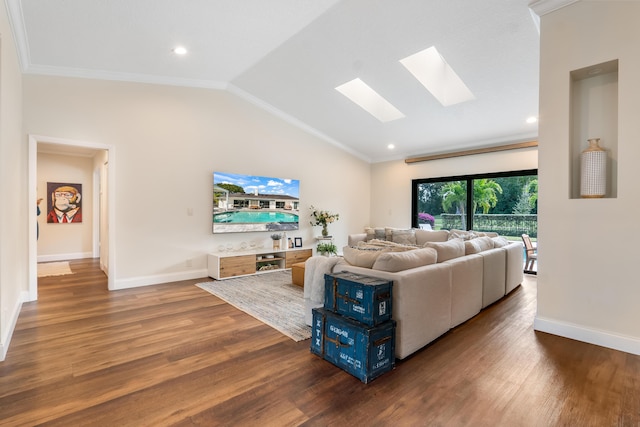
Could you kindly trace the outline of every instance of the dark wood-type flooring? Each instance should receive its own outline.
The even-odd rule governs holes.
[[[536,309],[536,278],[531,276],[507,297],[412,356],[397,363],[396,369],[378,378],[367,385],[309,352],[309,341],[296,342],[195,286],[196,280],[108,292],[105,277],[99,270],[97,259],[70,261],[74,274],[39,279],[39,301],[24,303],[5,362],[0,362],[0,425],[119,426],[293,426],[640,426],[640,357],[533,331],[532,325]]]

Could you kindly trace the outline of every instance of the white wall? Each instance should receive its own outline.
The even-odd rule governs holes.
[[[26,182],[26,163],[27,151],[21,131],[22,109],[22,80],[14,43],[5,7],[0,5],[0,182],[2,190],[8,195],[4,197],[4,206],[0,213],[0,361],[4,359],[19,312],[23,296],[21,292],[26,291],[28,272],[27,258],[28,224],[27,210],[35,207],[35,200],[29,200]]]
[[[43,199],[40,205],[41,213],[38,219],[40,234],[37,247],[38,262],[68,259],[87,258],[92,256],[93,238],[93,158],[76,156],[39,153],[37,164],[37,197]],[[81,205],[82,223],[61,224],[57,223],[47,223],[47,216],[51,195],[47,193],[47,182],[82,184]]]
[[[372,164],[371,193],[371,224],[361,224],[360,230],[365,226],[387,226],[403,228],[411,227],[411,194],[412,180],[416,179],[440,177],[533,169],[537,168],[537,149],[533,148],[524,149],[430,161],[417,163],[407,164],[402,160]]]
[[[238,246],[240,242],[259,238],[270,245],[269,233],[211,234],[212,171],[242,173],[300,179],[301,229],[287,235],[302,238],[305,245],[315,244],[314,238],[320,230],[309,225],[309,205],[339,213],[341,220],[329,226],[338,246],[346,244],[346,235],[369,221],[370,191],[370,165],[332,145],[320,140],[227,92],[213,90],[42,76],[24,76],[24,134],[33,134],[113,145],[117,154],[114,168],[109,168],[109,174],[115,174],[115,243],[115,254],[116,288],[127,287],[206,276],[206,253],[228,243]]]
[[[581,1],[541,17],[541,70],[539,142],[539,235],[538,306],[535,329],[630,352],[640,355],[640,288],[635,263],[637,259],[640,234],[638,220],[640,169],[637,164],[640,154],[640,128],[638,122],[640,91],[640,56],[637,51],[640,44],[640,3],[621,1]],[[569,195],[571,186],[569,168],[571,163],[569,142],[571,133],[570,90],[570,71],[605,62],[619,58],[618,105],[618,156],[617,197],[602,199],[570,199]]]

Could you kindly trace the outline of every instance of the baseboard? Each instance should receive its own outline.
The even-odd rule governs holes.
[[[207,269],[180,272],[158,275],[147,276],[115,280],[113,290],[118,290],[139,287],[160,284],[186,280],[198,279],[208,277],[208,273]]]
[[[9,326],[6,331],[1,338],[0,343],[0,362],[5,360],[9,347],[11,340],[21,309],[23,301],[27,301],[29,297],[28,292],[24,291],[20,294],[20,298],[14,306],[14,308],[8,317],[8,322]]]
[[[64,254],[46,255],[42,255],[37,257],[37,262],[44,262],[63,261],[75,259],[93,258],[93,252],[84,252],[82,253],[72,253]]]
[[[640,355],[640,341],[638,338],[620,335],[579,325],[568,323],[546,318],[536,317],[534,321],[534,330],[548,333],[604,347],[625,352],[636,355]]]

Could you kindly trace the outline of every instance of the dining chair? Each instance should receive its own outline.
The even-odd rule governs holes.
[[[524,271],[527,272],[535,273],[534,266],[537,262],[537,248],[533,246],[529,234],[522,234],[522,239],[524,243],[525,249],[525,262]]]

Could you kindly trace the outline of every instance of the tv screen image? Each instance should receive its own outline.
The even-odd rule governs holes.
[[[249,232],[264,231],[282,231],[297,230],[299,226],[299,180],[291,179],[219,172],[213,172],[213,233]]]

